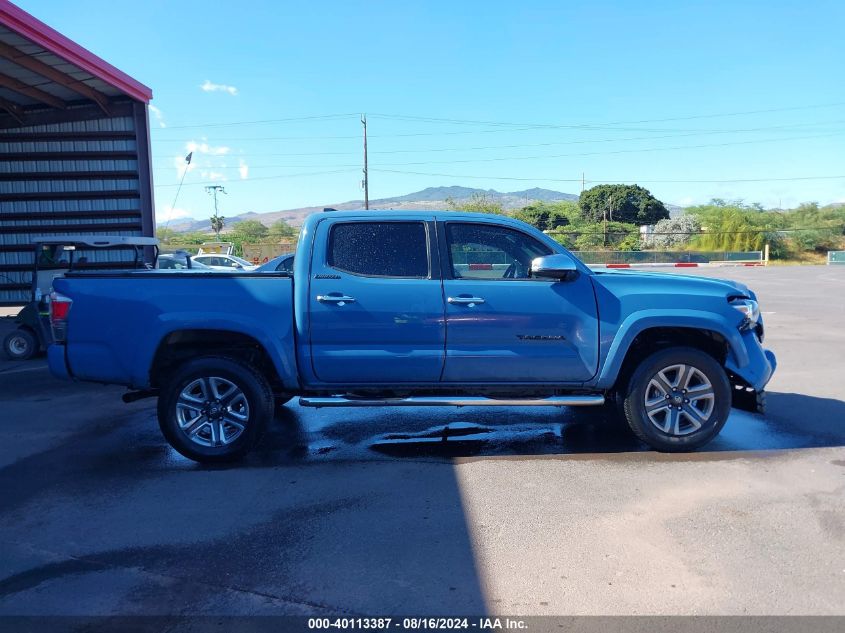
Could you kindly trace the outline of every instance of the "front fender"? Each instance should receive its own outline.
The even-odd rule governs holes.
[[[626,317],[620,325],[609,347],[594,386],[601,389],[609,389],[614,385],[626,355],[634,339],[645,330],[660,327],[683,328],[716,332],[727,341],[729,349],[729,364],[741,373],[743,368],[749,365],[749,355],[736,323],[730,321],[720,313],[686,309],[678,310],[639,310]]]

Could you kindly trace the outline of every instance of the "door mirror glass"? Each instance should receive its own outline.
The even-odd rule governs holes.
[[[533,259],[531,266],[531,275],[540,278],[547,278],[559,280],[566,280],[574,278],[578,272],[576,264],[569,256],[562,254],[553,254]]]

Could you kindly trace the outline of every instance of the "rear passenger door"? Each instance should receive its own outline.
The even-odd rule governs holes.
[[[315,376],[322,382],[349,385],[355,384],[436,383],[440,379],[445,353],[445,319],[438,258],[431,255],[435,232],[433,218],[390,221],[327,219],[319,224],[315,233],[309,292],[311,361]]]

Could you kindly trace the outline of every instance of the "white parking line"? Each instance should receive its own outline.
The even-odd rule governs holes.
[[[0,370],[0,376],[3,376],[12,374],[28,372],[40,370],[47,370],[49,366],[45,365],[41,365],[33,367],[27,367],[19,369]]]

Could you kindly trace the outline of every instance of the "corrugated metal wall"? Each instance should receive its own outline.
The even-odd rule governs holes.
[[[153,234],[153,221],[146,108],[142,103],[117,104],[115,116],[91,118],[90,112],[68,111],[51,117],[84,118],[76,121],[58,121],[24,127],[0,129],[0,304],[10,304],[28,301],[34,255],[31,245],[33,237],[59,234],[92,235],[102,234],[140,236]],[[130,256],[127,252],[103,251],[75,254],[114,267]]]

